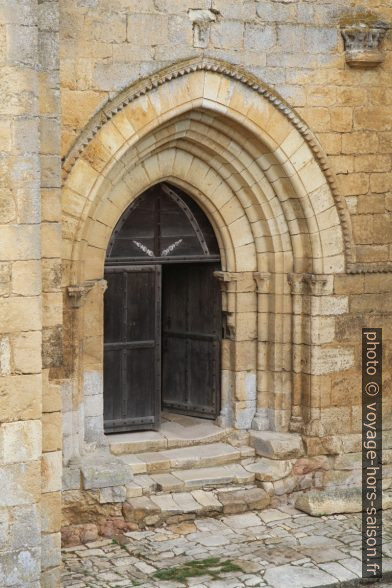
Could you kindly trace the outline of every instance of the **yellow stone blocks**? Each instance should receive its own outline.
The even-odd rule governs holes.
[[[22,421],[10,423],[3,423],[0,427],[0,461],[4,464],[10,464],[14,463],[34,461],[40,458],[42,450],[41,437],[42,433],[41,422],[38,420],[32,420],[28,421]]]
[[[41,462],[42,489],[42,493],[50,493],[62,490],[61,489],[62,461],[62,451],[52,451],[43,454]]]
[[[23,332],[17,334],[12,337],[12,346],[13,364],[14,372],[20,374],[39,374],[42,369],[41,349],[42,341],[41,331],[34,331],[32,332]]]
[[[42,532],[47,533],[55,533],[59,531],[61,527],[61,492],[43,493],[41,500],[41,512]]]
[[[51,452],[61,450],[62,446],[62,417],[61,412],[49,412],[43,414],[42,421],[42,448],[43,452]]]
[[[17,333],[21,331],[40,330],[41,326],[41,302],[40,297],[24,297],[13,297],[0,299],[0,333]]]

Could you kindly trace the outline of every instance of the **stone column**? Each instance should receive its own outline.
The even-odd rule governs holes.
[[[303,402],[303,388],[304,384],[302,371],[303,367],[304,343],[303,339],[304,331],[303,296],[305,287],[304,274],[292,273],[288,275],[288,280],[290,285],[292,298],[292,412],[289,427],[291,431],[299,432],[302,430],[303,422],[302,406]]]
[[[252,429],[261,431],[270,429],[269,416],[269,398],[270,392],[269,388],[268,365],[268,329],[269,307],[269,298],[271,274],[266,272],[254,272],[254,278],[256,283],[257,301],[257,401],[255,417],[252,422]]]
[[[250,429],[256,408],[256,310],[255,283],[251,272],[227,272],[219,271],[214,273],[221,283],[222,295],[222,309],[225,321],[224,329],[226,334],[222,343],[223,368],[222,395],[222,408],[219,423],[226,426],[233,426],[238,429]]]
[[[303,404],[306,405],[306,418],[304,418],[303,433],[316,436],[323,436],[323,426],[321,420],[320,387],[316,385],[317,375],[320,371],[319,363],[321,358],[320,350],[327,330],[321,319],[321,297],[332,293],[332,276],[317,274],[304,274],[304,281],[306,286],[307,302],[305,311],[308,315],[308,322],[306,348],[308,352],[303,361],[305,368],[308,383],[303,395]],[[332,357],[330,369],[334,371],[333,359]]]
[[[0,4],[0,141],[1,161],[0,184],[0,515],[0,586],[40,586],[41,564],[41,520],[40,516],[42,433],[42,371],[41,354],[42,320],[40,224],[41,220],[39,141],[39,105],[37,0],[3,0]]]

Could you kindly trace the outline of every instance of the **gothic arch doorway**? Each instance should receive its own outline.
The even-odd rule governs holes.
[[[153,429],[159,426],[161,409],[188,415],[215,419],[220,409],[220,345],[222,330],[220,287],[213,273],[220,268],[219,247],[212,227],[206,215],[190,197],[180,190],[166,183],[160,183],[145,191],[127,208],[114,229],[107,251],[105,266],[105,275],[108,285],[104,303],[104,425],[106,433]]]

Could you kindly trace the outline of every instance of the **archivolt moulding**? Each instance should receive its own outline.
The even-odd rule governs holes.
[[[313,154],[317,163],[325,176],[334,199],[338,212],[343,234],[347,271],[355,271],[355,259],[351,233],[351,224],[345,201],[339,192],[334,174],[319,143],[304,121],[300,118],[282,98],[267,87],[255,76],[249,73],[240,67],[218,60],[210,58],[198,58],[177,63],[135,83],[111,100],[92,118],[73,145],[63,162],[64,180],[70,172],[78,159],[100,129],[118,113],[131,103],[141,96],[145,95],[173,79],[185,76],[198,71],[209,71],[220,74],[244,84],[266,99],[285,116],[303,137]]]

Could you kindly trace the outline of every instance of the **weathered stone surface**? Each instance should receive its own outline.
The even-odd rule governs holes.
[[[254,473],[256,477],[256,480],[272,482],[284,478],[290,474],[292,469],[291,462],[287,460],[278,460],[263,458],[258,460],[254,463],[244,467],[250,472]]]
[[[18,585],[23,586],[34,586],[33,582],[39,582],[40,574],[40,548],[29,549],[25,548],[18,551],[0,553],[0,582],[3,587]]]
[[[42,532],[47,533],[55,533],[60,531],[61,523],[61,492],[55,492],[51,493],[46,493],[41,496],[41,518]]]
[[[237,464],[230,464],[230,465],[207,468],[201,468],[193,470],[175,470],[174,475],[185,483],[185,488],[191,488],[193,489],[222,484],[226,484],[231,482],[238,483],[248,483],[254,480],[254,474],[248,472],[241,466]]]
[[[81,485],[81,474],[80,467],[68,467],[63,467],[62,478],[62,487],[63,491],[80,489]]]
[[[295,433],[283,433],[268,431],[258,432],[260,431],[251,431],[250,436],[250,445],[255,448],[256,454],[267,458],[284,460],[301,457],[304,455],[304,450],[301,436]]]
[[[41,544],[42,550],[42,558],[43,568],[47,569],[59,566],[61,565],[61,536],[60,531],[56,533],[46,534],[42,536],[42,540]]]
[[[42,481],[42,492],[51,492],[60,491],[62,486],[62,454],[60,450],[43,454],[41,463]]]
[[[230,490],[217,492],[217,497],[222,504],[224,513],[235,513],[244,512],[247,510],[260,510],[266,508],[270,503],[270,497],[267,492],[260,488],[250,488],[252,489]]]
[[[166,473],[164,474],[156,474],[151,476],[154,481],[156,482],[158,491],[159,490],[168,492],[173,491],[177,491],[182,489],[184,485],[183,482],[171,474]]]
[[[109,455],[95,454],[83,459],[80,467],[82,476],[83,486],[86,489],[106,488],[114,486],[122,486],[132,481],[132,474],[129,467],[122,460]]]
[[[141,521],[147,516],[157,515],[160,514],[160,507],[148,497],[137,497],[126,502],[123,506],[123,513],[125,521],[136,522]]]
[[[143,488],[134,482],[131,482],[126,485],[126,500],[128,500],[137,497],[142,496],[143,492]]]
[[[280,588],[283,586],[289,586],[293,588],[308,588],[312,587],[334,585],[336,582],[336,578],[319,569],[315,569],[307,567],[288,565],[284,565],[267,570],[264,577],[268,583],[275,588]]]
[[[198,503],[202,505],[204,512],[222,512],[222,506],[221,502],[216,499],[213,493],[202,490],[193,490],[192,495]]]
[[[102,488],[99,493],[99,501],[101,504],[118,502],[121,503],[126,500],[127,492],[125,486],[116,486],[114,487]]]
[[[174,499],[173,495],[169,494],[160,495],[152,496],[151,500],[162,513],[170,514],[171,515],[182,514],[182,509],[178,503]]]
[[[319,516],[331,514],[361,512],[362,510],[362,497],[360,488],[346,489],[340,489],[324,491],[310,492],[296,498],[295,507],[313,516]]]
[[[31,462],[7,465],[0,468],[0,487],[2,490],[0,493],[0,506],[10,506],[27,505],[38,502],[40,497],[41,469],[39,460]]]
[[[202,505],[199,504],[193,497],[191,493],[187,492],[180,492],[172,494],[174,502],[178,505],[182,513],[186,514],[187,513],[192,513],[199,514],[203,509]]]
[[[0,426],[0,451],[1,461],[5,464],[32,461],[39,459],[42,451],[42,431],[41,422],[36,419],[31,421],[25,421],[10,423],[5,423]]]

